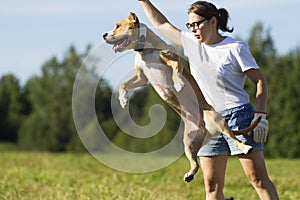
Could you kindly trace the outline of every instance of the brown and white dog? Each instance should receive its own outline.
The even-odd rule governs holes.
[[[194,179],[194,174],[198,171],[199,167],[197,159],[197,152],[204,144],[208,142],[211,137],[216,136],[222,133],[232,139],[236,145],[246,154],[253,148],[242,143],[234,135],[247,133],[252,130],[258,123],[260,119],[247,128],[239,131],[231,131],[221,115],[215,111],[206,101],[202,93],[192,75],[184,67],[180,66],[177,54],[173,53],[175,51],[173,46],[169,45],[143,24],[139,23],[137,16],[131,12],[128,17],[116,23],[114,30],[103,35],[104,40],[109,44],[113,45],[114,52],[121,52],[130,49],[134,49],[136,53],[134,64],[136,72],[134,76],[120,85],[119,90],[119,102],[124,109],[128,102],[128,98],[127,94],[128,90],[146,85],[149,82],[164,101],[170,105],[181,117],[184,123],[184,139],[185,153],[190,162],[190,171],[183,176],[185,181],[189,182]]]

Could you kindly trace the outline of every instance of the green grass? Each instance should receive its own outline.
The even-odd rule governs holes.
[[[205,199],[204,188],[201,171],[197,174],[194,181],[188,184],[183,181],[182,177],[188,168],[188,163],[185,157],[178,160],[167,168],[154,172],[142,174],[130,174],[116,171],[105,166],[88,154],[58,154],[9,151],[5,151],[1,147],[0,158],[0,200],[5,199],[36,199],[40,200],[45,199],[72,199],[70,200],[78,199],[83,200],[88,199],[115,200],[182,200]],[[300,160],[272,159],[267,161],[267,165],[270,176],[277,188],[281,199],[288,200],[296,200],[300,198],[300,193],[299,189],[300,182],[299,178],[300,172]],[[227,197],[235,196],[235,200],[245,200],[258,199],[255,192],[246,179],[236,158],[230,158],[226,176],[226,183],[224,191]]]

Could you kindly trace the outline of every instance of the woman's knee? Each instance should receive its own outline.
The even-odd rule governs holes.
[[[268,177],[261,177],[257,175],[258,174],[254,172],[249,174],[248,173],[247,177],[250,183],[256,188],[266,188],[267,185],[270,181]]]
[[[205,189],[207,193],[218,193],[222,191],[224,186],[225,173],[226,165],[228,157],[226,156],[219,156],[217,157],[201,157],[200,160],[204,179]]]
[[[207,193],[218,193],[223,191],[224,183],[224,181],[218,180],[205,180],[205,189]]]

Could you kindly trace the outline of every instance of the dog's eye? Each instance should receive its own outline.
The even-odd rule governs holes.
[[[116,24],[115,28],[117,29],[121,26],[119,24]]]

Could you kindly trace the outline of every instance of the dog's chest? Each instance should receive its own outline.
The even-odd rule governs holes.
[[[159,57],[159,53],[157,51],[153,51],[153,52],[142,55],[138,53],[137,54],[135,58],[135,62],[136,66],[142,69],[149,82],[155,87],[157,85],[161,87],[165,87],[168,88],[173,87],[172,75],[172,71],[170,67],[167,66],[162,63]]]

